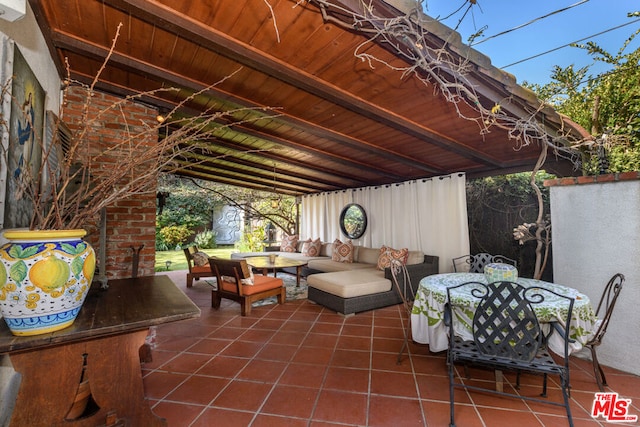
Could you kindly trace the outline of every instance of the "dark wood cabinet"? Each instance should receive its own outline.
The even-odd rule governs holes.
[[[166,276],[161,275],[109,281],[109,288],[103,291],[98,285],[92,288],[74,324],[61,331],[30,337],[14,337],[2,320],[0,326],[0,426],[22,427],[55,426],[83,427],[87,426],[137,426],[154,427],[166,426],[166,421],[154,415],[145,399],[140,361],[140,350],[144,344],[150,327],[164,323],[198,317],[201,310]]]

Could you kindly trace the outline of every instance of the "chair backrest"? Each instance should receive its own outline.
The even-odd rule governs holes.
[[[242,279],[251,279],[251,274],[246,260],[242,259],[224,259],[211,257],[209,260],[212,272],[215,274],[219,288],[223,286],[224,281],[224,290],[242,295]]]
[[[617,300],[626,277],[622,273],[617,273],[610,279],[604,289],[600,300],[596,310],[596,314],[600,322],[598,329],[588,343],[588,345],[599,345],[601,342],[606,332]]]
[[[189,268],[193,267],[195,265],[194,263],[193,254],[194,254],[199,251],[198,250],[197,246],[193,245],[186,248],[183,248],[183,251],[187,260]]]
[[[460,271],[475,273],[483,273],[485,265],[492,263],[504,263],[514,265],[517,269],[517,261],[502,255],[492,255],[488,253],[479,253],[474,255],[467,255],[455,258],[453,258],[453,267],[455,272],[462,272]]]
[[[566,311],[558,310],[565,315],[560,321],[569,324],[572,314],[574,299],[541,287],[526,288],[516,282],[498,281],[487,285],[479,282],[471,282],[452,287],[447,289],[448,302],[447,307],[449,321],[455,323],[456,316],[454,312],[456,308],[469,311],[471,306],[475,306],[472,323],[472,334],[477,349],[483,355],[521,361],[532,361],[544,343],[545,337],[535,312],[535,307],[547,298],[558,298],[567,305]],[[565,359],[568,355],[568,337],[565,341]],[[454,338],[450,333],[450,340]]]

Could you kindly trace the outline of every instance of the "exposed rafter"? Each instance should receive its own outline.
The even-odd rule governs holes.
[[[269,9],[262,0],[238,0],[231,2],[200,2],[178,3],[168,0],[29,0],[62,77],[68,59],[74,79],[89,83],[108,51],[116,24],[124,23],[122,34],[98,84],[98,88],[122,96],[163,87],[178,87],[182,91],[144,97],[140,100],[164,111],[173,109],[185,96],[205,90],[180,111],[187,116],[212,108],[220,112],[249,107],[253,114],[221,122],[225,130],[205,143],[213,147],[210,157],[197,166],[185,163],[182,174],[257,189],[274,189],[271,180],[274,163],[278,171],[277,191],[294,195],[339,189],[385,184],[461,171],[478,176],[530,169],[537,160],[538,150],[531,146],[515,151],[506,131],[498,129],[480,136],[477,125],[463,122],[435,87],[426,87],[418,79],[379,67],[373,69],[353,55],[367,36],[323,19],[319,1],[280,0]],[[504,111],[514,118],[538,114],[551,133],[565,126],[562,118],[550,109],[537,110],[536,100],[509,76],[491,67],[490,62],[449,36],[448,43],[451,55],[470,55],[468,80],[487,105],[504,99]],[[400,63],[403,59],[392,55],[385,43],[367,45],[367,53]],[[380,0],[368,2],[383,17],[394,17],[405,13]],[[363,10],[361,0],[335,0],[347,10]],[[429,32],[430,42],[438,43],[441,34]],[[270,114],[258,115],[260,108],[271,109]]]

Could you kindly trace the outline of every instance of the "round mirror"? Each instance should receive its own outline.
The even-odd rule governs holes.
[[[359,239],[364,233],[367,226],[367,217],[363,207],[354,203],[352,203],[345,206],[340,215],[340,227],[343,233],[350,239]]]

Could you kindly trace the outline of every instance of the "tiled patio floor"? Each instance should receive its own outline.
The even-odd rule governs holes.
[[[250,316],[241,317],[238,304],[224,300],[219,311],[210,308],[210,290],[204,282],[196,282],[190,290],[185,287],[185,272],[168,272],[170,276],[202,310],[201,318],[158,326],[153,361],[143,365],[145,393],[154,412],[167,419],[170,427],[197,426],[447,426],[449,414],[447,377],[444,353],[431,354],[427,346],[411,345],[400,365],[396,364],[396,356],[402,344],[404,317],[400,305],[350,316],[344,316],[304,300],[254,308]],[[520,400],[456,390],[460,402],[456,407],[456,419],[458,427],[568,426],[563,408],[538,404],[527,404]],[[572,356],[571,377],[572,388],[571,401],[575,427],[609,425],[601,418],[595,420],[589,415],[597,385],[592,375],[590,362]],[[640,414],[640,378],[605,367],[610,390],[632,400],[631,414]],[[541,377],[527,377],[520,392],[539,393]],[[553,379],[549,398],[556,399],[561,395]],[[485,378],[490,386],[491,376],[479,371],[472,371],[473,378]]]

